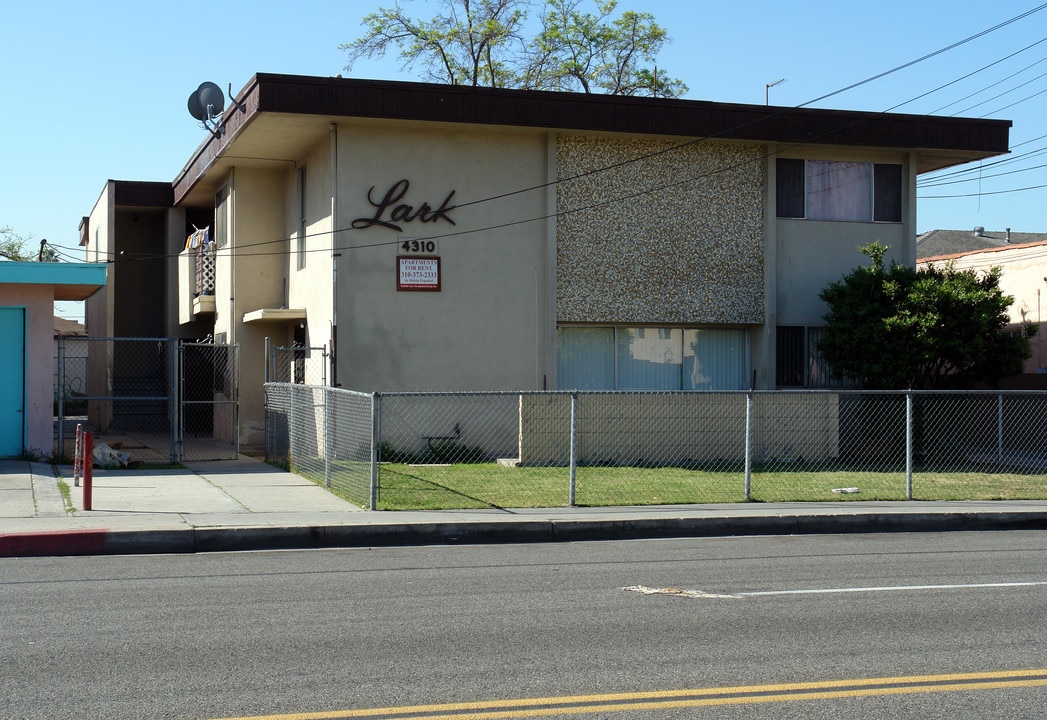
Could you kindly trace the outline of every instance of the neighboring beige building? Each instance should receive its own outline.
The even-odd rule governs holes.
[[[1010,314],[1011,325],[1016,328],[1026,324],[1039,325],[1039,331],[1031,340],[1032,357],[1026,362],[1026,374],[1047,373],[1047,327],[1043,326],[1043,313],[1047,311],[1047,252],[1047,233],[1012,232],[1009,228],[1001,232],[987,231],[981,226],[969,231],[936,230],[921,234],[917,239],[918,267],[950,263],[958,270],[986,271],[994,267],[1001,268],[1000,289],[1014,298]]]
[[[87,304],[90,334],[214,338],[240,346],[240,443],[261,444],[265,342],[329,348],[303,361],[329,364],[328,383],[364,391],[591,389],[720,390],[818,385],[812,338],[825,310],[817,292],[862,262],[857,247],[878,240],[891,247],[891,260],[916,263],[916,175],[1008,152],[1009,122],[343,79],[258,74],[239,94],[172,183],[109,182],[80,231],[88,260],[115,259],[106,292]]]

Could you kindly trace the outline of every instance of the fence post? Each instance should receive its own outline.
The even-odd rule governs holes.
[[[569,505],[573,507],[576,503],[577,459],[577,442],[578,420],[579,392],[571,392],[570,438],[569,479]]]
[[[333,444],[331,440],[332,430],[332,426],[330,414],[331,397],[327,387],[321,386],[320,391],[324,405],[323,421],[324,441],[324,456],[325,460],[324,467],[325,487],[330,490],[332,481],[332,467],[331,456]]]
[[[170,455],[172,464],[183,460],[178,440],[182,437],[180,425],[181,376],[179,340],[168,340],[171,345],[170,360],[170,369],[171,381],[169,390],[170,406]]]
[[[270,448],[269,419],[269,397],[268,384],[270,381],[270,339],[267,335],[264,339],[263,404],[264,404],[263,421],[264,450],[265,462],[271,461]]]
[[[56,402],[57,424],[57,445],[54,451],[55,458],[59,460],[64,456],[64,398],[66,386],[64,364],[65,349],[64,344],[64,336],[58,334],[57,341],[57,355]]]
[[[997,397],[997,464],[1002,466],[1003,462],[1003,396],[1001,392]]]
[[[913,437],[913,392],[911,389],[906,392],[906,499],[911,501],[913,498]]]
[[[371,455],[370,462],[370,510],[376,510],[379,499],[379,468],[381,433],[381,397],[379,393],[372,393],[372,405],[371,409],[372,421]]]
[[[749,502],[751,498],[752,452],[753,414],[754,399],[752,388],[746,393],[745,422],[744,453],[744,501]]]

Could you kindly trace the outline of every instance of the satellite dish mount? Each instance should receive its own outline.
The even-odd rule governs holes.
[[[225,97],[219,86],[211,82],[204,82],[188,97],[188,109],[190,114],[201,123],[201,126],[210,131],[215,138],[221,137],[226,131],[222,123],[225,107]],[[245,111],[245,107],[234,99],[233,101],[241,111]],[[232,88],[229,84],[229,94],[232,99]]]

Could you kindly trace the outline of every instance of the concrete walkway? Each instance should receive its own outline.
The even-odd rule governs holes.
[[[72,467],[16,460],[0,460],[0,557],[116,553],[194,552],[257,549],[366,546],[479,542],[537,542],[625,538],[780,534],[1047,528],[1047,501],[757,503],[673,506],[372,512],[360,509],[305,479],[242,455],[238,460],[189,463],[183,468],[94,470],[91,511],[83,510],[83,488],[73,486]],[[60,491],[59,478],[69,487],[68,499]]]

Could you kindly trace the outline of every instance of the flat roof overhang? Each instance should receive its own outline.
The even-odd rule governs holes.
[[[703,101],[498,89],[417,83],[263,74],[256,74],[222,115],[223,132],[208,136],[173,182],[174,204],[213,205],[214,194],[231,166],[273,166],[297,161],[327,133],[333,123],[383,121],[408,124],[474,124],[515,129],[676,137],[682,140],[713,139],[782,144],[894,149],[914,153],[919,174],[1008,153],[1010,121],[718,103]]]
[[[243,323],[276,322],[284,322],[303,321],[307,319],[307,311],[303,308],[262,308],[257,310],[245,313],[243,317]]]
[[[107,265],[100,263],[10,262],[0,262],[0,284],[51,285],[54,289],[54,300],[59,301],[77,301],[86,299],[106,285]]]

